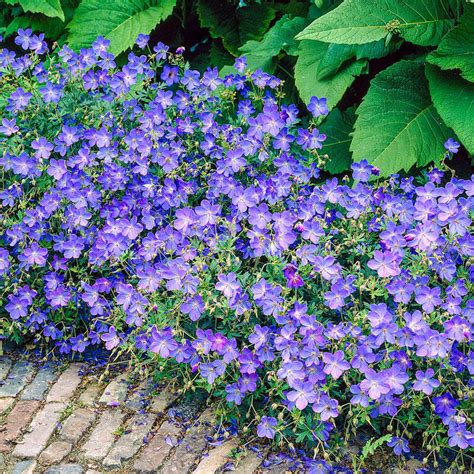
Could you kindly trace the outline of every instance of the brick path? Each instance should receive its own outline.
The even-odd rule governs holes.
[[[148,381],[134,386],[122,372],[104,382],[100,382],[97,374],[82,375],[87,366],[81,363],[72,363],[67,366],[40,366],[30,361],[15,361],[4,355],[0,360],[0,473],[11,474],[43,473],[50,474],[93,474],[105,472],[126,473],[186,473],[207,474],[229,470],[242,474],[251,474],[258,471],[262,458],[250,450],[239,456],[238,463],[232,457],[240,447],[238,438],[218,436],[215,428],[216,420],[211,408],[201,408],[197,403],[186,405],[180,403],[178,395],[168,388],[157,389]],[[187,413],[188,419],[179,417],[179,413]]]

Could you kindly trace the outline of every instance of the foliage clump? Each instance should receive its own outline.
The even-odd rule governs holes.
[[[320,169],[326,158],[321,151],[326,137],[315,127],[319,116],[328,113],[326,99],[311,98],[308,116],[302,118],[296,106],[283,103],[280,80],[260,70],[249,72],[244,58],[236,59],[235,72],[222,79],[212,67],[201,74],[188,68],[179,49],[174,55],[160,42],[150,55],[129,53],[127,64],[118,68],[102,37],[78,54],[66,46],[50,53],[42,38],[20,30],[17,40],[26,53],[19,56],[3,48],[0,53],[0,88],[8,97],[0,106],[1,225],[0,230],[0,310],[2,331],[11,339],[29,338],[50,343],[59,353],[82,353],[89,345],[146,356],[168,374],[181,373],[192,387],[203,387],[220,397],[232,415],[245,415],[260,437],[294,440],[322,448],[369,425],[381,434],[397,455],[422,447],[435,458],[442,447],[465,451],[473,447],[472,420],[473,329],[471,212],[474,192],[474,180],[457,179],[436,167],[419,177],[378,179],[378,170],[365,161],[353,164],[352,177],[320,179]],[[450,138],[445,144],[448,159],[460,145]],[[147,37],[139,36],[138,45],[147,49]]]

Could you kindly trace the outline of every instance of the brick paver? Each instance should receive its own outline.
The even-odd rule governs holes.
[[[143,474],[152,473],[156,473],[170,453],[174,446],[178,444],[179,437],[181,430],[179,427],[165,420],[163,423],[155,434],[144,448],[141,454],[136,461],[134,465],[135,470]]]
[[[3,381],[6,377],[9,371],[12,364],[12,360],[6,357],[2,356],[0,358],[0,381]]]
[[[100,394],[102,393],[102,389],[99,384],[95,383],[90,383],[80,395],[78,400],[80,404],[90,407],[94,406],[94,405],[98,399]]]
[[[250,451],[245,457],[241,458],[235,469],[231,472],[239,474],[252,474],[259,468],[263,461],[263,456],[256,453],[252,451]]]
[[[71,451],[73,447],[71,443],[63,441],[55,441],[48,446],[41,454],[39,457],[39,463],[49,465],[58,463],[62,461]]]
[[[7,397],[16,397],[33,376],[34,372],[34,368],[33,364],[25,361],[19,361],[14,364],[10,371],[5,379],[5,383],[0,386],[0,398]]]
[[[10,397],[6,398],[1,398],[0,401],[0,415],[1,415],[7,411],[13,404],[15,402],[15,398],[13,397]]]
[[[162,474],[186,473],[190,471],[191,469],[201,457],[207,446],[207,437],[211,435],[213,430],[212,425],[215,421],[211,410],[207,409],[189,429],[179,444],[167,463],[163,466]]]
[[[35,470],[37,464],[35,460],[27,460],[23,461],[20,461],[16,463],[13,467],[12,471],[12,474],[33,474]]]
[[[76,444],[82,437],[95,420],[96,416],[96,412],[90,408],[78,408],[62,423],[62,427],[59,434],[62,439],[71,443]]]
[[[102,395],[99,400],[99,403],[110,406],[116,406],[124,402],[127,396],[128,388],[128,384],[125,375],[120,375],[115,379],[111,381],[105,389]]]
[[[54,466],[48,469],[43,473],[45,474],[82,474],[84,471],[83,467],[79,464],[64,464],[62,465]]]
[[[147,399],[151,391],[153,385],[150,381],[146,381],[141,383],[138,387],[130,392],[125,401],[125,407],[130,410],[135,411],[139,411],[145,409],[148,403]]]
[[[22,431],[28,426],[32,419],[36,410],[40,407],[40,401],[23,401],[19,400],[8,415],[5,422],[2,427],[3,431],[0,440],[0,452],[8,452],[12,447],[11,442],[18,439],[21,435]]]
[[[153,413],[161,413],[165,411],[173,404],[178,397],[177,393],[167,389],[163,389],[158,391],[158,392],[153,398],[150,405],[150,411]]]
[[[233,449],[235,449],[238,445],[238,440],[236,439],[226,441],[220,445],[211,449],[203,458],[193,472],[193,474],[209,474],[217,472],[221,467],[225,465]]]
[[[21,400],[42,400],[44,397],[44,395],[50,387],[50,384],[55,380],[57,376],[55,371],[50,367],[41,367],[32,382],[26,386],[21,396]]]
[[[149,434],[156,419],[156,416],[152,414],[139,414],[141,415],[136,415],[127,423],[125,434],[119,438],[112,448],[103,462],[103,466],[111,468],[117,468],[121,466],[123,461],[131,459],[138,451],[143,444],[146,437]]]
[[[200,403],[178,403],[178,392],[162,387],[155,391],[155,384],[150,380],[130,384],[127,373],[121,373],[105,385],[95,381],[95,376],[82,376],[83,363],[71,363],[62,373],[53,366],[43,366],[25,361],[12,363],[8,357],[0,357],[0,419],[3,423],[0,429],[0,474],[103,474],[109,472],[124,474],[187,473],[204,474],[220,472],[229,460],[231,452],[240,442],[233,438],[215,446],[211,442],[215,434],[215,418],[211,409],[203,411]],[[253,474],[261,461],[250,454],[237,467],[237,473]]]
[[[60,376],[49,392],[46,399],[47,402],[60,402],[65,403],[69,401],[79,385],[82,379],[79,373],[83,365],[75,363],[69,366]]]
[[[45,448],[50,437],[56,428],[62,412],[66,406],[64,403],[54,402],[52,403],[48,403],[37,413],[32,422],[30,427],[30,431],[25,435],[21,444],[17,444],[13,452],[14,457],[27,458],[36,458],[44,448]]]
[[[89,460],[99,461],[103,459],[107,454],[115,440],[115,434],[121,425],[125,414],[117,408],[111,411],[107,411],[102,414],[98,424],[87,441],[82,448],[85,458]]]

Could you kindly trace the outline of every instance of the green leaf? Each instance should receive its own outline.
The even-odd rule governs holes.
[[[248,57],[249,55],[266,56],[272,57],[278,55],[282,49],[290,55],[295,55],[298,48],[298,43],[293,37],[306,26],[308,22],[305,18],[297,17],[290,19],[289,15],[284,15],[281,19],[276,22],[264,36],[261,41],[250,40],[243,45],[238,51]]]
[[[474,155],[474,84],[463,79],[451,71],[443,71],[435,66],[427,64],[426,69],[432,99],[437,111],[445,123],[454,130],[458,137],[469,152]]]
[[[369,43],[362,45],[330,44],[326,53],[321,60],[318,69],[318,78],[323,79],[332,75],[338,71],[348,60],[353,58],[360,59],[367,59],[369,60],[384,57],[398,49],[400,42],[394,41],[390,42],[387,47],[383,39],[379,41]]]
[[[465,12],[461,19],[460,25],[459,25],[444,36],[437,49],[427,56],[427,61],[440,67],[445,70],[448,69],[461,69],[461,76],[474,83],[474,5],[465,5]]]
[[[132,46],[140,33],[149,34],[157,25],[171,14],[177,0],[82,0],[68,26],[69,32],[68,43],[72,48],[77,49],[90,46],[99,34],[111,41],[110,52],[116,55]]]
[[[404,39],[415,44],[426,46],[438,44],[443,35],[453,26],[454,22],[450,9],[449,0],[346,0],[339,6],[325,15],[317,19],[298,35],[297,39],[308,39],[341,44],[363,44],[383,39],[391,32],[399,32]]]
[[[62,11],[60,0],[18,0],[21,6],[25,12],[40,13],[46,16],[51,17],[59,17],[64,23],[65,19],[63,9]]]
[[[396,63],[378,74],[372,81],[366,96],[356,112],[357,116],[351,146],[354,161],[365,159],[380,169],[382,175],[386,176],[404,169],[408,170],[415,164],[423,165],[439,159],[443,153],[443,142],[449,135],[449,130],[442,122],[431,101],[426,78],[424,74],[423,63],[404,60]]]
[[[276,65],[275,62],[271,56],[265,57],[266,56],[250,55],[247,58],[247,65],[249,70],[252,71],[259,69],[268,73],[272,74],[275,70]],[[236,74],[236,71],[233,65],[226,65],[221,68],[219,72],[221,77],[223,77],[229,74]]]
[[[350,134],[351,134],[355,120],[355,108],[353,107],[342,112],[337,108],[333,109],[319,128],[320,132],[325,134],[327,137],[323,145],[323,153],[328,154],[329,159],[323,168],[332,174],[337,174],[349,169],[351,162],[350,144],[351,140]]]
[[[274,18],[277,11],[271,5],[259,4],[254,3],[250,5],[236,9],[224,0],[199,0],[197,6],[197,10],[202,28],[208,28],[212,38],[220,38],[228,51],[237,56],[239,47],[250,40],[260,40]]]
[[[7,37],[16,32],[20,28],[27,29],[25,28],[30,28],[35,32],[44,32],[46,37],[46,38],[56,40],[64,30],[64,23],[57,18],[51,18],[43,15],[25,14],[24,15],[18,16],[13,19],[8,26],[5,32],[5,36]]]
[[[392,435],[388,434],[380,438],[371,438],[364,446],[361,453],[361,459],[364,460],[369,456],[374,454],[377,449],[387,442],[390,442],[392,438]]]
[[[362,72],[367,62],[366,60],[360,60],[346,64],[339,70],[337,74],[325,79],[318,79],[318,73],[319,63],[328,50],[328,44],[315,41],[302,41],[298,51],[299,55],[295,67],[295,82],[301,97],[307,104],[312,96],[323,97],[327,98],[328,106],[329,110],[335,107],[354,80],[354,78]]]

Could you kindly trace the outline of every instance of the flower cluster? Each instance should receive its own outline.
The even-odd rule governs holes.
[[[471,428],[474,362],[473,341],[474,303],[472,296],[474,243],[470,233],[474,180],[457,179],[436,168],[420,177],[377,179],[377,170],[366,161],[354,164],[351,178],[320,180],[321,151],[326,137],[317,130],[318,117],[327,113],[326,100],[313,98],[309,116],[301,117],[297,106],[284,104],[281,80],[261,71],[247,71],[244,57],[235,62],[236,73],[222,78],[215,67],[201,73],[188,68],[180,50],[173,54],[161,42],[145,55],[139,48],[150,48],[142,35],[126,64],[118,68],[102,37],[78,54],[66,46],[50,54],[41,37],[19,30],[17,41],[25,55],[0,49],[0,166],[3,188],[0,192],[0,314],[3,331],[14,340],[27,336],[53,344],[60,353],[83,352],[89,346],[147,354],[175,375],[177,370],[187,374],[191,383],[212,390],[238,412],[250,414],[260,438],[289,437],[323,446],[339,436],[343,425],[349,433],[369,424],[394,434],[389,444],[397,455],[419,445],[433,451],[447,446],[464,450],[474,446]],[[456,150],[452,141],[446,145],[448,155]]]

